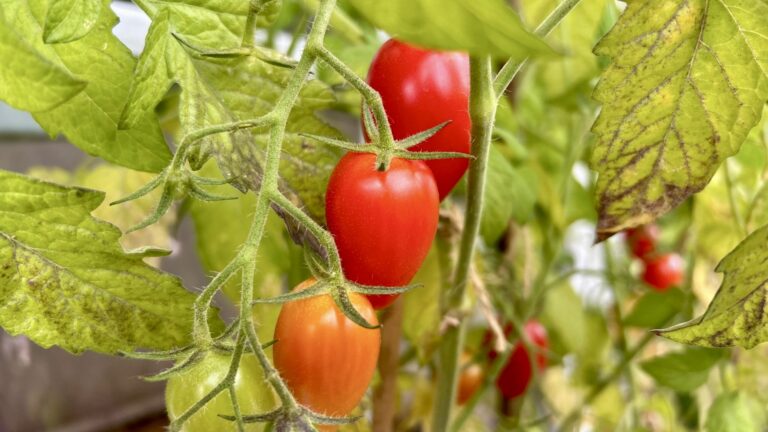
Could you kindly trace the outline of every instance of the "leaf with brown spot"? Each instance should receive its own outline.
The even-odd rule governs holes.
[[[603,74],[594,94],[595,99],[603,103],[602,112],[592,129],[599,138],[592,155],[592,165],[599,173],[597,188],[599,220],[597,232],[598,239],[602,240],[623,229],[647,223],[670,210],[706,186],[722,161],[737,152],[749,131],[759,121],[764,104],[768,97],[768,19],[768,0],[685,0],[671,1],[643,0],[630,2],[617,23],[595,48],[596,54],[611,57],[613,62]]]
[[[687,322],[657,332],[657,334],[682,343],[710,347],[740,346],[746,348],[751,348],[768,340],[768,316],[765,303],[768,298],[768,224],[752,234],[720,262],[715,271],[725,273],[723,283],[703,316]]]

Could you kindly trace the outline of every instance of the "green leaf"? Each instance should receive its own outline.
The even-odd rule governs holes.
[[[109,7],[103,7],[94,28],[83,37],[71,43],[48,45],[44,43],[42,33],[48,6],[47,0],[14,1],[0,0],[0,19],[8,23],[8,31],[13,31],[29,46],[36,50],[42,58],[79,80],[87,83],[85,89],[49,110],[33,112],[34,119],[53,137],[61,132],[75,145],[88,153],[120,165],[143,171],[160,171],[170,161],[170,153],[160,129],[154,112],[145,113],[135,127],[127,130],[117,130],[117,123],[129,89],[131,76],[135,61],[131,53],[111,32],[118,20]],[[44,85],[36,83],[14,91],[30,93],[24,98],[40,98],[50,90]]]
[[[101,9],[104,4],[104,0],[51,0],[47,15],[44,23],[43,36],[44,41],[49,44],[70,42],[75,41],[83,37],[90,32],[95,25],[101,13]]]
[[[239,47],[242,40],[249,8],[249,1],[235,0],[196,0],[174,1],[170,2],[166,0],[136,0],[135,3],[142,9],[155,21],[158,13],[165,10],[169,13],[168,18],[175,33],[183,35],[185,39],[196,45],[225,48]],[[275,1],[270,0],[269,4]]]
[[[659,384],[680,392],[688,393],[693,391],[702,385],[707,381],[711,368],[727,356],[727,351],[720,349],[689,348],[682,351],[670,353],[652,358],[640,363],[640,367]]]
[[[13,335],[24,334],[43,348],[57,345],[73,353],[87,350],[105,353],[133,350],[137,348],[168,349],[190,342],[194,295],[183,288],[178,278],[145,264],[143,259],[154,254],[143,252],[125,253],[119,244],[120,231],[112,225],[94,218],[90,214],[104,199],[104,193],[87,189],[65,187],[43,182],[11,172],[0,171],[0,326]]]
[[[616,25],[601,41],[594,51],[599,55],[609,56],[613,62],[603,75],[593,96],[604,105],[593,129],[598,138],[592,157],[593,166],[600,173],[597,185],[599,219],[598,236],[603,239],[625,228],[649,222],[673,208],[689,196],[705,187],[723,160],[736,153],[750,130],[758,121],[768,95],[768,0],[686,0],[670,1],[641,0],[630,2]]]
[[[390,0],[386,1],[368,0],[349,0],[359,13],[375,25],[396,38],[429,48],[446,50],[465,51],[475,55],[491,55],[497,57],[510,57],[522,59],[528,56],[553,55],[553,51],[545,42],[526,29],[519,17],[510,6],[502,0]]]
[[[535,193],[530,182],[514,167],[506,159],[496,147],[492,145],[489,160],[487,178],[487,185],[481,222],[481,234],[487,243],[494,244],[506,229],[511,218],[522,224],[526,222],[531,218],[536,201]]]
[[[421,267],[412,282],[424,285],[403,294],[404,309],[403,314],[403,333],[406,339],[410,341],[417,350],[418,359],[422,362],[427,362],[431,357],[438,344],[440,335],[439,328],[441,318],[438,298],[445,281],[440,262],[439,242],[435,242]]]
[[[0,98],[15,108],[32,112],[49,110],[72,98],[85,87],[85,83],[79,80],[57,64],[49,61],[32,47],[21,39],[10,26],[6,24],[0,13],[0,58],[8,59],[0,69]],[[39,91],[30,91],[35,88]]]
[[[660,335],[681,343],[711,347],[737,346],[750,348],[768,340],[768,321],[766,313],[766,303],[768,299],[768,250],[768,225],[748,237],[718,264],[716,271],[724,273],[724,279],[717,293],[703,316],[667,329],[657,331]]]
[[[766,418],[765,409],[761,406],[759,402],[744,392],[731,392],[720,394],[715,400],[710,407],[705,425],[705,431],[710,432],[754,432],[763,431],[766,426]]]
[[[198,57],[172,35],[172,12],[168,9],[162,9],[156,14],[147,39],[147,47],[140,57],[128,104],[122,116],[123,122],[128,125],[144,113],[153,110],[173,83],[178,83],[182,89],[179,112],[183,135],[210,126],[242,120],[255,119],[269,112],[277,101],[292,71],[269,64],[252,56],[233,58]],[[333,106],[335,100],[329,88],[317,80],[311,80],[305,84],[291,113],[286,129],[280,168],[283,190],[302,204],[312,216],[319,220],[323,219],[325,186],[341,152],[302,136],[306,134],[340,137],[339,133],[318,118],[314,112]],[[221,171],[241,190],[256,189],[260,180],[268,132],[265,128],[212,135],[199,142],[193,164],[200,167],[210,154],[216,155]],[[279,54],[264,49],[264,53],[278,58]]]
[[[685,299],[684,293],[679,288],[673,288],[663,292],[650,291],[641,297],[634,306],[631,312],[625,317],[624,322],[625,326],[653,329],[665,324],[680,311],[683,306]]]

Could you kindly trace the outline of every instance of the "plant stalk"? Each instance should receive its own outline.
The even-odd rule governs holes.
[[[470,270],[480,226],[486,180],[486,174],[496,110],[496,99],[494,95],[490,57],[470,57],[470,95],[469,106],[472,125],[472,154],[475,158],[469,164],[467,203],[458,260],[452,283],[447,290],[443,292],[442,307],[445,315],[455,315],[460,308],[469,278]],[[447,430],[456,396],[456,386],[459,356],[463,345],[465,326],[461,318],[457,325],[448,327],[443,335],[439,351],[438,378],[433,424],[433,431],[443,431]]]

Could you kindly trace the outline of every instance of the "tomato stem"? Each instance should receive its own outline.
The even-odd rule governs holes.
[[[552,11],[536,29],[534,33],[538,36],[542,37],[548,35],[570,12],[581,0],[564,0]],[[517,74],[527,59],[527,58],[521,60],[509,59],[496,76],[494,80],[494,89],[497,99],[502,97],[505,91]]]
[[[496,100],[493,89],[491,62],[489,57],[470,57],[470,114],[472,122],[472,154],[475,158],[469,164],[467,203],[458,260],[450,289],[444,291],[442,295],[442,307],[444,314],[459,316],[455,311],[460,308],[469,278],[470,269],[480,226],[486,180],[486,174],[496,110]],[[446,431],[449,422],[451,410],[456,399],[456,386],[458,371],[458,362],[464,339],[465,327],[461,318],[458,325],[448,327],[443,335],[439,353],[437,396],[433,420],[433,431]]]

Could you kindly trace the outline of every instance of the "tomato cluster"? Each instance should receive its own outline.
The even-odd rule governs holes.
[[[438,159],[424,162],[393,157],[387,170],[378,171],[375,155],[367,153],[350,153],[343,157],[332,173],[326,195],[326,213],[328,228],[335,238],[345,275],[350,280],[364,285],[381,286],[400,286],[408,284],[417,272],[428,252],[437,228],[439,204],[449,193],[467,170],[467,158]],[[383,44],[369,68],[368,82],[380,95],[395,139],[402,139],[446,122],[450,122],[434,135],[409,150],[416,151],[469,153],[471,126],[469,114],[469,65],[467,55],[462,53],[429,51],[392,39]],[[397,296],[368,296],[374,308],[380,309],[392,303]]]
[[[626,237],[628,246],[633,256],[643,261],[644,267],[642,278],[653,289],[662,292],[674,286],[680,285],[683,281],[684,262],[681,256],[675,253],[659,253],[656,248],[660,234],[659,228],[654,223],[627,230]]]

